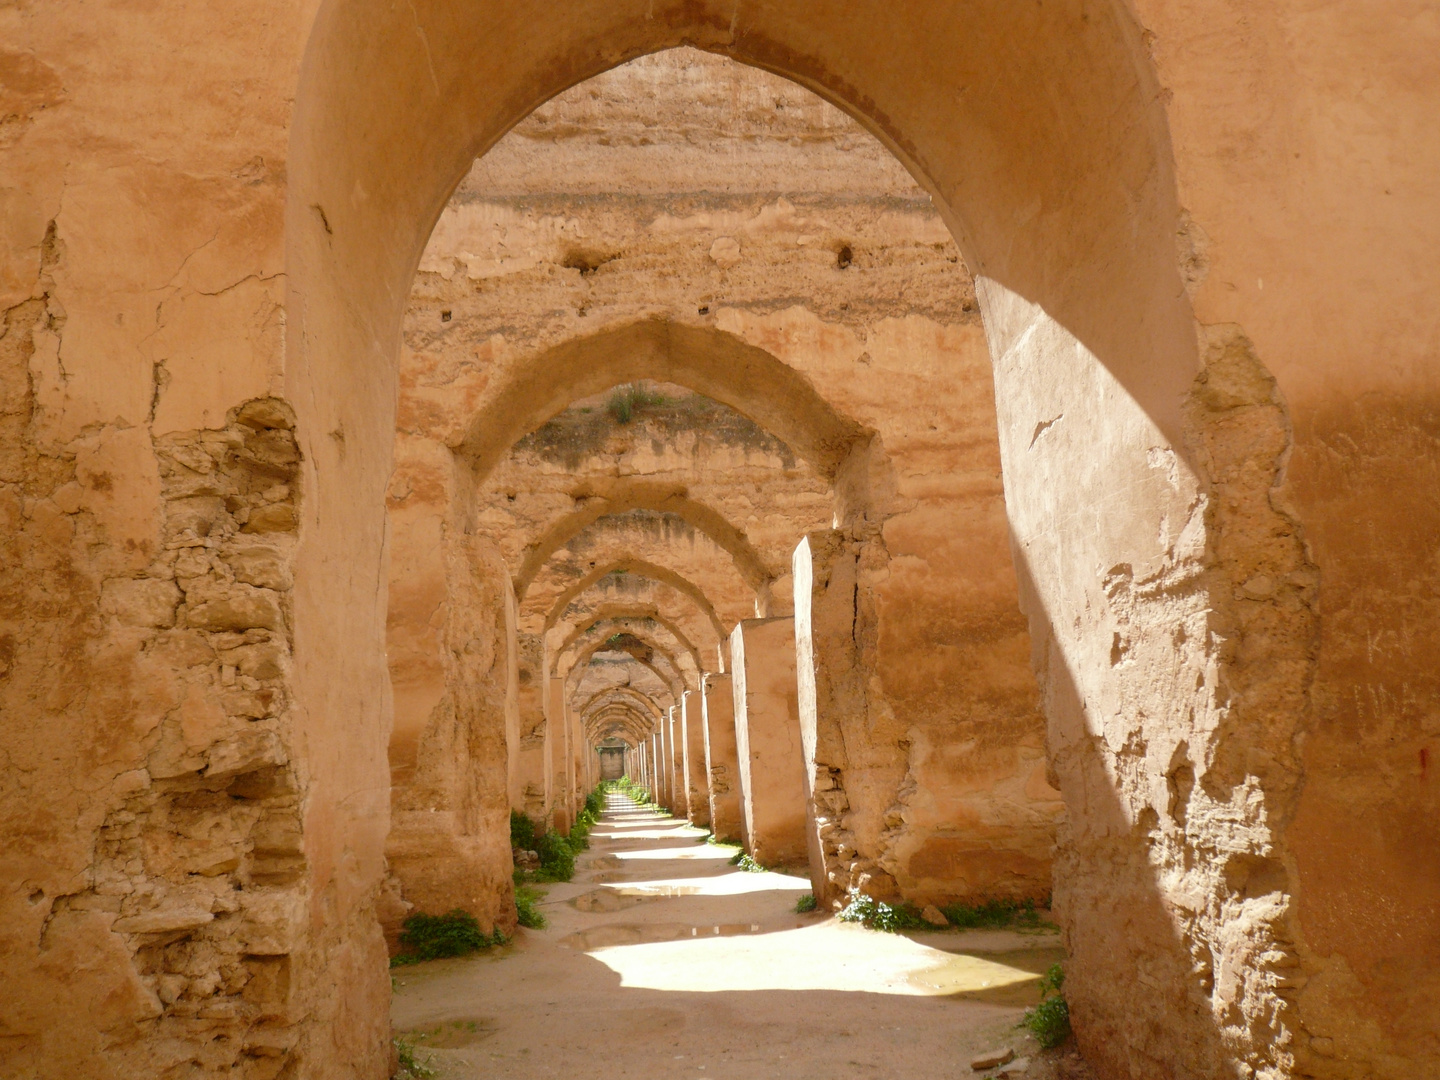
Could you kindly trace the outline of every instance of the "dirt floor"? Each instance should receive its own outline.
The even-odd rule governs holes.
[[[1002,1070],[971,1071],[970,1060],[979,1052],[1006,1045],[1031,1063],[1025,1080],[1087,1075],[1073,1054],[1039,1055],[1033,1040],[1016,1026],[1024,1007],[1037,1001],[1039,974],[1063,955],[1054,932],[969,931],[900,935],[871,931],[822,913],[795,914],[796,901],[810,891],[807,880],[778,873],[745,872],[728,863],[736,848],[704,843],[704,832],[613,795],[571,882],[546,887],[544,930],[521,930],[513,943],[486,954],[409,966],[394,972],[393,1015],[397,1033],[417,1048],[417,1058],[442,1078],[598,1077],[603,1074],[720,1080],[985,1077]]]

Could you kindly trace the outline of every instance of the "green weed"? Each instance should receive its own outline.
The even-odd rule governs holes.
[[[540,870],[534,874],[534,879],[540,881],[569,881],[573,876],[576,851],[567,837],[552,829],[536,840],[535,850],[539,855],[541,863]]]
[[[1041,1000],[1039,1004],[1027,1009],[1019,1026],[1028,1029],[1043,1049],[1049,1049],[1060,1045],[1069,1037],[1071,1030],[1067,1003],[1062,992],[1065,975],[1062,966],[1057,963],[1048,970],[1040,982]]]
[[[736,866],[745,872],[760,873],[766,872],[766,868],[761,865],[741,850],[729,860],[729,864]]]
[[[643,383],[637,382],[617,387],[612,394],[607,404],[607,408],[611,416],[621,425],[630,423],[636,413],[647,407],[667,404],[668,399],[647,387]]]
[[[911,904],[891,905],[873,898],[852,887],[849,893],[849,901],[837,916],[842,921],[859,923],[871,929],[892,933],[921,928],[928,926],[921,917],[919,911]]]
[[[538,904],[545,894],[539,890],[525,885],[520,885],[514,890],[519,926],[535,929],[543,929],[546,924],[545,916],[539,909]]]
[[[813,894],[806,894],[798,898],[794,909],[797,914],[809,913],[817,910],[817,899]]]
[[[465,955],[479,950],[506,943],[507,939],[497,927],[492,934],[484,933],[474,916],[459,908],[444,915],[435,916],[419,913],[411,915],[404,921],[400,941],[406,951],[392,958],[389,965],[396,967],[441,958]]]
[[[417,1057],[415,1047],[403,1037],[398,1037],[394,1040],[399,1062],[399,1069],[392,1080],[430,1080],[437,1075],[436,1071]]]
[[[588,808],[587,802],[587,809],[583,809],[572,826],[568,835],[568,839],[572,848],[576,852],[587,849],[589,845],[588,834],[598,820],[598,814],[593,814]]]
[[[1033,899],[1018,901],[1007,899],[994,899],[971,905],[958,903],[940,907],[952,927],[958,929],[990,928],[995,929],[1013,926],[1030,929],[1037,929],[1047,925],[1041,916]]]
[[[602,786],[606,791],[622,794],[628,797],[642,807],[653,805],[650,794],[640,785],[627,775],[618,780],[605,782]]]
[[[510,837],[511,847],[523,850],[534,850],[535,840],[535,824],[529,816],[512,809],[510,816]]]

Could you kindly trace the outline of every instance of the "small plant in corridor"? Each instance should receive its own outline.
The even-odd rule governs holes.
[[[392,958],[389,964],[393,967],[435,959],[465,955],[479,950],[507,943],[504,934],[497,927],[491,935],[483,931],[474,916],[460,909],[456,909],[446,914],[437,916],[417,913],[405,918],[399,941],[406,951]]]
[[[572,826],[568,836],[572,849],[577,852],[587,849],[589,845],[588,836],[589,832],[598,821],[599,814],[591,811],[587,799],[587,808],[582,811]]]
[[[842,921],[859,923],[871,929],[892,933],[928,927],[918,911],[910,904],[891,905],[873,898],[852,887],[849,893],[849,901],[837,916]]]
[[[1027,1009],[1019,1026],[1028,1029],[1043,1049],[1050,1049],[1058,1046],[1069,1037],[1071,1030],[1067,1003],[1062,992],[1064,977],[1063,967],[1057,963],[1050,968],[1040,980],[1041,1002],[1037,1005]]]
[[[631,799],[641,807],[653,806],[652,800],[648,791],[628,776],[619,779],[602,783],[601,788],[603,792],[621,794]]]
[[[527,815],[512,809],[510,816],[510,841],[512,849],[519,849],[523,851],[534,850],[536,839],[534,821]]]
[[[403,1037],[397,1037],[394,1042],[397,1052],[399,1067],[391,1080],[430,1080],[436,1076],[436,1071],[417,1057],[415,1047]]]
[[[539,890],[522,884],[515,888],[515,901],[519,925],[531,929],[543,929],[547,923],[545,917],[539,909],[538,904],[545,894]]]
[[[802,895],[797,901],[794,909],[797,914],[809,913],[817,910],[817,901],[813,893]]]
[[[571,845],[569,838],[554,830],[550,830],[537,839],[535,849],[540,857],[540,870],[534,873],[533,879],[539,881],[568,881],[572,878],[574,871],[575,850]]]
[[[729,861],[730,865],[736,866],[743,871],[755,873],[761,873],[766,872],[766,868],[761,865],[748,855],[742,851],[737,853]]]
[[[987,928],[992,929],[1011,927],[1038,929],[1048,925],[1042,917],[1033,898],[1020,901],[1005,899],[994,899],[971,905],[959,903],[943,906],[939,909],[946,917],[952,928],[961,929]]]

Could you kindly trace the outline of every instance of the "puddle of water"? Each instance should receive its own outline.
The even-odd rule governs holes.
[[[957,953],[931,968],[912,974],[906,981],[926,994],[1007,1006],[1029,1006],[1039,1002],[1039,978],[1052,965],[1065,959],[1064,949],[1056,947],[986,954],[979,956]]]
[[[665,885],[639,885],[628,888],[619,888],[611,890],[623,896],[649,899],[700,895],[705,891],[701,886],[687,885],[663,884]]]
[[[576,896],[568,902],[579,911],[590,913],[598,912],[605,913],[619,911],[643,902],[647,897],[643,894],[628,890],[598,889]]]
[[[456,1049],[476,1044],[496,1034],[498,1030],[492,1021],[482,1018],[454,1020],[401,1032],[401,1035],[419,1047],[434,1049]]]
[[[761,932],[760,924],[754,923],[711,924],[698,926],[670,923],[650,924],[609,924],[570,934],[560,940],[561,946],[579,951],[585,951],[622,946],[663,942],[702,937],[723,937],[756,934]]]

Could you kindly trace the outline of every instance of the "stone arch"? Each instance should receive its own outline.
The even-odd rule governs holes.
[[[634,657],[635,662],[647,666],[663,679],[675,703],[679,702],[681,695],[699,681],[703,670],[687,647],[688,643],[651,616],[641,613],[611,613],[593,621],[584,629],[574,634],[566,645],[557,651],[555,675],[563,681],[567,694],[574,695],[585,676],[589,662],[596,652],[604,651],[607,639],[617,633],[633,635],[654,652],[651,658]],[[659,670],[662,661],[666,671]]]
[[[632,701],[618,698],[606,699],[602,697],[580,710],[581,729],[588,744],[593,745],[605,736],[606,728],[623,730],[623,737],[633,745],[637,745],[658,729],[658,720],[648,712]]]
[[[515,577],[515,594],[522,602],[529,584],[555,551],[588,526],[605,517],[618,515],[632,509],[646,509],[674,515],[711,538],[730,554],[740,574],[760,597],[768,597],[769,585],[777,576],[742,532],[709,506],[690,499],[685,490],[668,484],[652,484],[641,480],[621,479],[603,492],[575,494],[577,509],[548,525],[544,532],[526,547],[521,567]]]
[[[639,692],[660,700],[668,694],[672,704],[678,704],[685,683],[672,668],[668,674],[669,661],[657,652],[649,661],[642,661],[632,658],[621,664],[609,667],[600,667],[590,664],[575,667],[569,672],[568,691],[572,698],[581,697],[616,686],[631,686]],[[620,672],[624,673],[625,681],[617,682],[611,677]]]
[[[1108,663],[1111,622],[1164,622],[1164,601],[1127,582],[1157,580],[1215,537],[1207,506],[1203,420],[1186,408],[1202,360],[1176,239],[1188,233],[1176,196],[1164,92],[1156,84],[1142,31],[1124,0],[1061,0],[1035,5],[979,0],[959,20],[905,0],[852,15],[795,0],[767,4],[582,0],[560,14],[531,0],[423,0],[400,8],[374,0],[324,0],[303,59],[287,164],[287,396],[296,406],[310,489],[297,563],[296,654],[315,658],[296,670],[312,774],[326,779],[309,792],[306,811],[318,822],[355,818],[350,792],[383,789],[380,760],[355,754],[354,722],[383,726],[381,676],[366,671],[383,648],[374,597],[354,568],[381,565],[380,504],[389,453],[399,329],[406,290],[429,232],[465,167],[530,110],[562,89],[635,56],[687,43],[790,77],[853,114],[928,188],[973,271],[996,369],[1008,513],[1063,786],[1075,820],[1136,820],[1148,784],[1125,785],[1095,725],[1146,727],[1142,675]],[[1071,880],[1079,889],[1071,930],[1104,929],[1117,874],[1132,905],[1146,911],[1168,966],[1161,979],[1183,996],[1188,963],[1160,883],[1136,839],[1118,861],[1077,828]],[[1075,962],[1068,987],[1084,1048],[1119,1069],[1129,1053],[1150,1060],[1128,1009],[1107,1000],[1100,983],[1137,1005],[1126,951],[1093,949]],[[1275,1041],[1258,1016],[1284,1010],[1270,987],[1238,1038],[1251,1068],[1270,1069]],[[1209,1063],[1219,1052],[1214,1022],[1199,1009],[1192,1020],[1174,1019],[1176,1044]],[[1203,638],[1168,644],[1155,634],[1153,656],[1191,676],[1213,660]],[[1286,819],[1295,784],[1277,778],[1273,820]],[[1187,929],[1218,949],[1222,936],[1213,925]],[[1200,886],[1211,901],[1234,892],[1223,881]],[[1259,943],[1267,949],[1299,932],[1291,926]],[[1095,568],[1113,568],[1116,587],[1095,582]],[[351,625],[377,627],[357,649]],[[335,619],[336,597],[355,618]],[[378,1017],[369,1041],[384,1045]],[[1153,780],[1154,762],[1134,767]]]
[[[650,319],[565,342],[540,355],[497,391],[472,422],[458,453],[470,463],[478,484],[516,441],[564,409],[572,401],[645,377],[679,384],[732,407],[752,419],[813,464],[822,477],[832,478],[854,445],[866,435],[860,426],[838,414],[802,375],[765,350],[717,328]]]
[[[757,596],[726,551],[706,534],[679,521],[690,534],[680,543],[670,530],[651,527],[665,523],[663,517],[650,511],[631,511],[620,517],[600,518],[554,552],[530,582],[520,606],[519,622],[525,632],[543,633],[558,597],[568,592],[578,581],[607,566],[617,570],[624,564],[656,566],[681,577],[703,592],[706,602],[724,628],[738,620],[754,616]],[[662,575],[650,575],[656,580],[670,580]],[[772,605],[785,597],[772,595]],[[775,556],[772,550],[767,557],[772,562]]]
[[[545,630],[552,628],[567,607],[597,582],[610,574],[620,571],[667,584],[692,599],[697,607],[711,623],[720,639],[724,639],[728,633],[708,597],[701,588],[679,573],[646,560],[635,558],[626,558],[617,560],[591,571],[560,594],[546,615]]]
[[[636,636],[644,636],[632,628],[638,626],[644,631],[644,621],[652,621],[670,634],[675,644],[666,648],[678,659],[682,655],[689,659],[696,673],[704,670],[700,652],[679,627],[657,612],[646,608],[629,606],[617,606],[590,613],[559,642],[553,651],[558,661],[580,641],[599,629],[613,626],[627,632],[636,632]],[[677,662],[676,669],[681,670]]]
[[[609,731],[622,730],[632,745],[653,730],[654,720],[629,703],[611,701],[581,712],[582,724],[587,738],[592,744],[609,733],[602,729],[607,725],[613,725]]]
[[[627,722],[627,717],[635,715],[622,707],[612,713],[600,714],[605,716],[603,723],[595,719],[587,730],[587,736],[592,747],[605,738],[614,737],[619,738],[631,748],[638,743],[639,737],[633,724]]]
[[[600,613],[640,612],[660,618],[705,658],[703,667],[716,663],[726,636],[695,602],[693,598],[664,582],[627,572],[620,575],[603,577],[577,596],[561,611],[556,613],[556,624],[575,626]]]
[[[664,710],[648,697],[628,687],[617,687],[597,692],[581,704],[578,711],[582,715],[601,704],[614,700],[622,700],[642,714],[648,716],[652,725],[659,723],[663,716]]]
[[[685,655],[683,649],[675,649],[642,626],[628,625],[616,632],[629,635],[641,641],[651,653],[649,657],[636,656],[628,648],[611,646],[609,638],[614,635],[598,636],[615,625],[616,620],[611,620],[593,628],[574,642],[559,659],[563,667],[561,671],[568,684],[572,681],[579,682],[577,674],[584,671],[589,661],[596,653],[610,651],[630,652],[633,661],[649,668],[666,681],[674,689],[679,688],[683,693],[685,670],[682,659]],[[662,660],[667,670],[662,672],[655,660]]]

